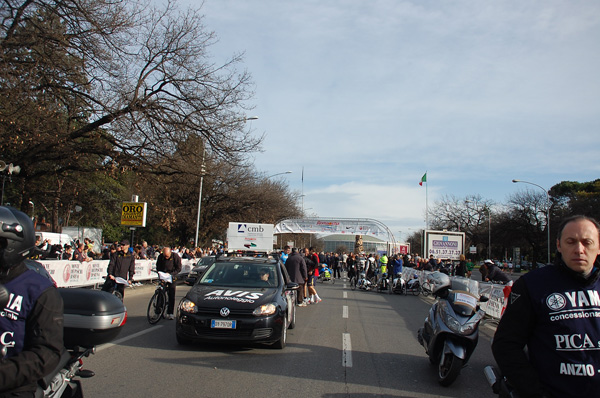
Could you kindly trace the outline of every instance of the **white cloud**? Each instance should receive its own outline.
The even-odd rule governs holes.
[[[284,2],[273,0],[209,0],[205,3],[206,25],[222,38],[212,51],[218,61],[236,52],[246,51],[245,67],[253,74],[256,84],[256,109],[252,112],[261,118],[251,126],[267,134],[263,152],[254,156],[258,167],[272,173],[294,169],[294,174],[287,177],[293,189],[300,189],[300,170],[306,167],[305,193],[320,216],[391,218],[412,223],[423,219],[423,189],[416,185],[426,169],[431,175],[430,201],[443,194],[467,195],[480,193],[499,201],[518,188],[509,182],[513,178],[529,179],[549,187],[565,179],[588,181],[599,177],[600,115],[600,52],[600,3],[585,1],[484,2],[474,1],[431,2],[386,0],[364,2],[356,0]],[[368,195],[368,191],[391,191],[390,197]]]

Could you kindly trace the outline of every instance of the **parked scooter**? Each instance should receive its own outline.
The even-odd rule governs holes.
[[[478,310],[478,300],[480,300],[477,282],[466,278],[455,278],[453,282],[454,289],[451,289],[451,281],[448,275],[440,272],[435,272],[429,275],[428,280],[432,287],[432,293],[439,299],[432,305],[423,327],[418,330],[418,340],[424,347],[432,364],[438,364],[438,382],[445,387],[451,385],[459,375],[462,368],[467,363],[475,349],[478,341],[478,326],[485,314],[484,310]]]

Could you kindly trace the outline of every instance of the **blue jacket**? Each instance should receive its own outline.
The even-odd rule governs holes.
[[[398,274],[402,273],[403,269],[403,262],[402,258],[397,258],[399,259],[395,259],[392,264],[393,264],[394,274]]]

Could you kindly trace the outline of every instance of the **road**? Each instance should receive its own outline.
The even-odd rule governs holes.
[[[97,376],[82,381],[85,397],[128,396],[133,397],[176,396],[229,397],[272,397],[295,396],[334,398],[343,397],[494,397],[483,376],[483,367],[493,362],[490,347],[490,338],[493,334],[493,325],[482,325],[479,344],[471,360],[454,384],[446,388],[437,383],[436,368],[430,365],[423,348],[417,343],[416,332],[427,315],[432,299],[412,296],[401,296],[351,290],[340,279],[334,284],[318,284],[317,288],[323,302],[297,310],[297,327],[288,333],[288,345],[283,351],[263,346],[247,347],[216,345],[179,346],[176,341],[174,321],[163,320],[153,327],[146,322],[146,307],[153,290],[151,286],[127,290],[125,298],[129,318],[122,332],[114,342],[99,347],[97,353],[84,361],[85,368],[95,371]],[[177,288],[177,302],[189,287],[182,285]]]

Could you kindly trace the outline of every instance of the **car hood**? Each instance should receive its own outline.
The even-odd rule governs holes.
[[[249,304],[253,306],[261,305],[270,303],[274,301],[274,297],[277,291],[276,287],[267,288],[223,287],[212,285],[196,285],[187,293],[186,297],[200,307],[212,307],[219,308],[226,304],[229,308],[247,308]]]

